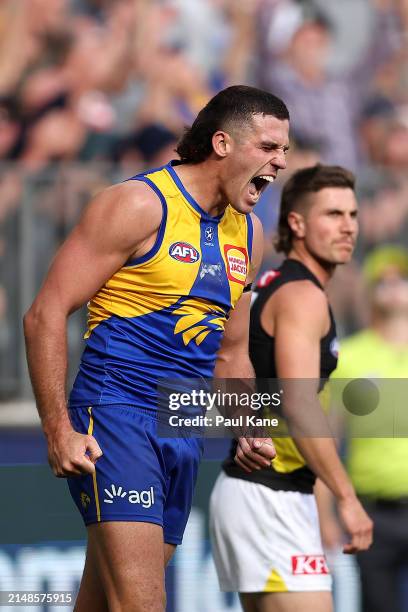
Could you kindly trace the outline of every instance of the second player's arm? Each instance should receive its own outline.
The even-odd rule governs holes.
[[[105,282],[132,256],[144,253],[154,239],[161,220],[161,205],[154,193],[145,184],[133,182],[112,187],[104,191],[91,202],[79,223],[57,253],[42,287],[33,304],[24,318],[24,324],[29,370],[39,413],[47,440],[51,467],[57,476],[75,475],[95,470],[93,464],[102,453],[93,436],[84,436],[74,431],[68,417],[66,393],[67,350],[66,327],[68,316],[91,298]]]
[[[215,379],[249,379],[254,380],[255,374],[249,355],[249,326],[251,295],[251,291],[246,291],[242,295],[226,324],[222,342],[217,358],[214,374]],[[271,438],[264,438],[239,437],[235,461],[246,471],[270,466],[270,462],[276,454]],[[263,235],[261,223],[256,216],[252,214],[253,226],[253,247],[250,270],[247,280],[247,285],[253,282],[256,276],[262,260],[263,250]]]
[[[323,410],[318,406],[317,389],[320,373],[320,341],[327,331],[328,320],[326,299],[323,293],[309,281],[287,284],[275,295],[275,355],[277,371],[280,380],[293,379],[298,382],[304,379],[315,380],[316,397],[307,397],[307,404],[314,410]],[[295,443],[311,469],[328,487],[336,497],[342,521],[351,538],[351,542],[344,547],[344,552],[354,552],[368,548],[372,540],[372,523],[357,498],[352,485],[338,455],[333,437],[315,437],[312,422],[308,436],[294,436]],[[305,418],[313,418],[313,415],[301,414],[302,406],[297,404],[291,407],[290,402],[284,402],[284,412],[296,430],[298,420],[304,428]],[[302,388],[302,382],[293,384]]]

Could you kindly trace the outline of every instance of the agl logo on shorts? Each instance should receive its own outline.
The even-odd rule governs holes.
[[[330,572],[324,555],[300,555],[296,556],[292,556],[292,573],[296,575],[304,575],[329,574]]]
[[[198,250],[190,244],[185,242],[176,242],[171,245],[169,249],[169,253],[172,258],[178,261],[185,263],[194,263],[198,261],[200,257]]]
[[[115,498],[123,498],[127,497],[127,502],[134,504],[140,504],[144,508],[149,508],[155,503],[153,486],[148,490],[137,491],[137,490],[124,491],[121,486],[117,487],[112,483],[109,489],[105,488],[104,491],[107,497],[103,500],[105,504],[106,503],[111,504],[115,502]]]

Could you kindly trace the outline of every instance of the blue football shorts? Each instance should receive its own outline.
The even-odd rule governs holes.
[[[69,410],[71,422],[77,432],[94,435],[104,455],[97,460],[95,474],[68,478],[69,489],[86,525],[104,521],[136,521],[154,523],[163,527],[164,539],[166,543],[177,545],[181,543],[191,507],[199,463],[203,452],[203,441],[199,438],[177,437],[165,438],[157,435],[158,421],[154,412],[136,407],[112,405],[99,405],[95,407],[76,407]]]

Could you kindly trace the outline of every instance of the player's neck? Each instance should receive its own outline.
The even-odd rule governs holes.
[[[299,261],[308,268],[317,279],[323,287],[326,287],[329,281],[333,275],[336,267],[334,264],[330,264],[316,258],[299,245],[293,248],[288,254],[288,258]]]
[[[219,187],[218,168],[210,161],[205,161],[198,164],[182,164],[175,167],[176,172],[187,191],[204,211],[211,216],[216,216],[222,214],[228,205],[228,200],[224,197]]]

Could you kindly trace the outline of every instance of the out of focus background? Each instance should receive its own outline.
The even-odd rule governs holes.
[[[386,244],[408,249],[408,0],[74,0],[0,0],[0,450],[2,502],[0,506],[0,589],[75,589],[82,570],[84,530],[62,483],[53,479],[46,465],[46,449],[39,429],[25,362],[21,320],[43,279],[55,251],[71,229],[90,197],[106,186],[172,159],[178,137],[210,97],[227,85],[244,83],[270,90],[285,100],[291,115],[291,147],[287,169],[264,194],[257,208],[268,239],[263,270],[279,262],[272,245],[281,186],[294,170],[320,161],[345,166],[356,172],[360,209],[361,231],[354,262],[337,273],[330,290],[341,338],[370,326],[370,310],[362,265],[366,257]],[[226,445],[216,444],[207,450],[185,543],[169,569],[169,610],[195,612],[240,610],[236,598],[219,595],[208,543],[206,521],[209,493]],[[359,583],[357,569],[336,559],[343,577],[337,589],[337,612],[359,612]],[[71,318],[69,326],[70,383],[82,351],[85,314],[82,310]]]

